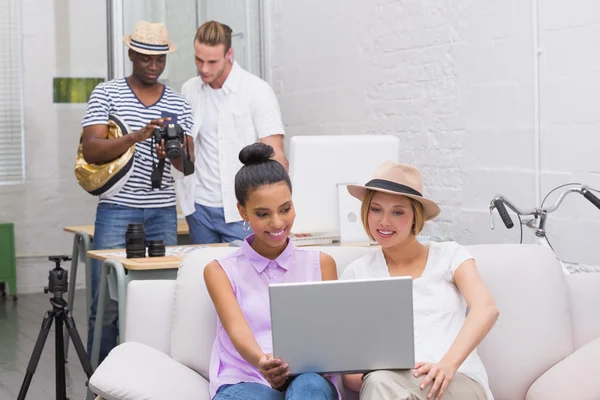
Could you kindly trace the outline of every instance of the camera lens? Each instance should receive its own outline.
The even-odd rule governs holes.
[[[181,144],[178,140],[174,139],[176,140],[170,140],[166,142],[165,148],[167,156],[170,159],[176,159],[180,158],[182,154],[181,148]]]
[[[146,256],[146,235],[144,229],[144,225],[141,223],[132,223],[128,225],[127,230],[125,234],[126,244],[126,254],[127,258],[142,258]]]
[[[163,240],[151,240],[148,244],[148,256],[151,257],[160,257],[165,256],[166,251],[165,249],[165,245]]]

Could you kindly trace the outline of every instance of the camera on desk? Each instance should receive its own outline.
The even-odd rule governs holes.
[[[182,147],[184,143],[185,133],[181,126],[176,123],[170,123],[166,126],[157,128],[154,132],[154,136],[157,143],[159,143],[164,139],[166,155],[171,160],[180,158],[183,154]]]

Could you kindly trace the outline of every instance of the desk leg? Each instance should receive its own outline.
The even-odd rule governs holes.
[[[68,292],[68,298],[67,302],[70,311],[73,312],[74,308],[74,299],[78,266],[78,262],[81,261],[85,263],[86,271],[87,313],[86,314],[89,320],[89,312],[91,305],[91,264],[87,253],[90,249],[90,239],[88,234],[84,232],[76,232],[74,236],[70,276]],[[64,348],[65,360],[69,359],[68,358],[69,340],[66,340]],[[66,325],[64,331],[64,337],[69,338]]]
[[[105,263],[102,267],[99,285],[99,291],[96,315],[92,348],[91,361],[93,370],[97,369],[99,362],[99,356],[102,337],[103,324],[105,308],[107,299],[108,285],[107,279],[111,266]]]
[[[124,341],[125,325],[126,290],[128,281],[128,277],[125,273],[125,269],[121,263],[114,260],[108,259],[105,261],[105,265],[109,265],[114,271],[116,275],[117,285],[117,298],[115,299],[118,303],[118,316],[119,334],[119,338],[118,345]]]
[[[80,243],[81,247],[79,251],[80,259],[85,265],[86,290],[86,294],[87,310],[86,315],[89,321],[89,315],[93,298],[92,287],[92,263],[88,253],[91,249],[91,238],[87,233],[83,232],[79,232],[81,240]]]
[[[68,290],[68,299],[67,301],[69,309],[72,312],[74,308],[74,294],[76,282],[78,262],[79,260],[79,249],[80,235],[76,232],[74,236],[74,240],[73,244],[71,265],[70,272],[70,278]],[[68,358],[69,341],[69,337],[68,330],[65,324],[63,336],[67,339],[64,345],[64,353],[65,363]]]
[[[119,326],[119,343],[123,342],[123,337],[125,330],[125,306],[127,279],[123,265],[119,262],[111,259],[106,259],[103,264],[100,279],[99,293],[95,323],[92,350],[91,362],[94,369],[98,367],[102,335],[102,331],[108,291],[108,276],[111,270],[114,270],[117,280],[117,299],[114,299],[118,302]]]

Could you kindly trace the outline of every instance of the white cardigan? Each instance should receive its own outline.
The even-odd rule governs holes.
[[[241,68],[235,61],[223,87],[225,95],[219,114],[218,123],[218,155],[222,195],[225,219],[227,223],[241,221],[234,192],[234,183],[235,175],[242,165],[238,158],[239,153],[242,148],[265,137],[277,134],[285,134],[278,104],[275,94],[267,82]],[[190,133],[194,140],[196,160],[200,159],[197,148],[203,144],[198,133],[203,120],[206,84],[197,76],[185,82],[182,88],[182,94],[190,104],[193,114],[194,124]],[[184,177],[182,173],[172,167],[172,174],[175,179],[175,188],[180,207],[184,215],[194,214],[195,208],[194,204],[198,174],[202,173],[196,161],[194,174]]]

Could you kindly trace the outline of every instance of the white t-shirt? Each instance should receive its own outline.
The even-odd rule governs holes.
[[[238,210],[234,187],[235,175],[243,165],[239,160],[239,152],[246,146],[272,135],[285,134],[278,102],[273,90],[267,82],[244,70],[235,62],[222,88],[224,95],[218,114],[217,145],[218,152],[213,155],[218,158],[218,173],[220,188],[217,192],[221,199],[226,224],[242,220]],[[205,104],[210,86],[202,81],[201,77],[197,76],[188,80],[182,87],[182,94],[190,104],[193,114],[193,127],[190,132],[194,138],[195,164],[197,173],[186,177],[177,169],[172,168],[178,200],[181,210],[186,216],[195,212],[198,178],[205,171],[199,164],[200,157],[199,152],[203,145],[204,137],[200,132],[200,128],[204,123]]]
[[[199,129],[200,139],[201,142],[198,149],[198,159],[195,171],[198,181],[195,190],[195,202],[202,205],[212,207],[222,207],[223,203],[221,191],[221,181],[218,154],[219,154],[218,137],[218,125],[219,113],[225,94],[223,88],[215,89],[207,85],[205,92],[205,96],[203,119]]]
[[[439,362],[449,349],[457,336],[465,321],[467,305],[465,300],[454,282],[454,273],[461,264],[472,257],[464,247],[454,242],[430,242],[426,266],[421,276],[413,281],[413,300],[415,355],[415,362]],[[381,249],[376,249],[350,264],[342,273],[341,280],[369,279],[390,277],[386,261]],[[493,396],[489,388],[487,373],[483,364],[475,349],[465,360],[457,371],[480,383],[486,392],[489,400],[493,400]]]

